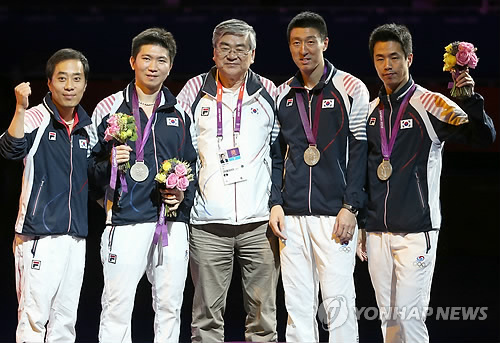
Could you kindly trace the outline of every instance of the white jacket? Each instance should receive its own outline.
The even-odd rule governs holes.
[[[276,86],[269,80],[261,77],[249,70],[246,76],[241,118],[241,129],[237,140],[240,153],[246,169],[246,181],[225,185],[222,176],[218,155],[219,147],[217,135],[216,67],[209,72],[195,77],[188,81],[177,97],[178,102],[192,120],[191,132],[193,144],[198,154],[197,168],[198,172],[198,186],[191,214],[191,223],[196,225],[214,223],[237,225],[268,220],[269,214],[268,204],[271,186],[272,161],[271,156],[271,145],[276,140],[279,130],[276,118],[274,101],[276,94]],[[237,95],[229,102],[227,96],[223,96],[222,107],[223,138],[220,144],[220,149],[228,149],[234,147],[234,123]]]

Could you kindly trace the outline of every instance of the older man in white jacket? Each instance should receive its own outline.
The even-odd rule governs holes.
[[[241,269],[244,305],[247,314],[245,336],[246,341],[261,342],[277,341],[275,296],[279,270],[278,248],[276,239],[268,229],[269,208],[268,203],[271,185],[273,144],[279,131],[274,112],[276,88],[272,82],[256,74],[249,69],[255,58],[256,34],[252,27],[240,20],[230,19],[217,25],[213,33],[213,41],[215,66],[208,72],[190,79],[177,97],[178,102],[192,118],[192,140],[198,155],[199,183],[191,216],[190,264],[195,290],[193,305],[192,342],[224,342],[224,327],[223,316],[235,257]]]

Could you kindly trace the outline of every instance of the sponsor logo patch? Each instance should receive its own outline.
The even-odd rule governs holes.
[[[334,108],[334,99],[324,99],[322,102],[322,108]]]
[[[170,117],[166,119],[167,121],[167,126],[179,126],[178,122],[178,118],[174,117]]]
[[[201,112],[201,116],[208,116],[210,112],[210,108],[208,107],[202,107]]]
[[[108,262],[114,264],[116,264],[117,256],[118,255],[110,253],[108,256]]]
[[[376,122],[376,117],[371,117],[369,121],[369,125],[372,126],[374,126]]]
[[[32,260],[31,267],[31,269],[38,270],[40,270],[41,265],[41,261],[37,260]]]
[[[291,99],[287,99],[286,106],[287,107],[291,107],[293,104],[293,98],[289,98]]]
[[[413,123],[412,119],[405,119],[400,121],[400,129],[408,129],[413,127]]]
[[[49,140],[54,141],[56,141],[56,132],[49,132],[48,135]]]

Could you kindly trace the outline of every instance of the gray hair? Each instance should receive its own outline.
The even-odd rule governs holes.
[[[241,20],[237,19],[231,19],[222,22],[216,26],[213,32],[212,42],[214,49],[218,42],[224,35],[229,34],[239,36],[246,36],[248,41],[250,50],[254,50],[256,47],[256,34],[252,26]]]

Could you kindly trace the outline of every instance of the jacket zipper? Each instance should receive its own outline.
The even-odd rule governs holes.
[[[387,220],[387,205],[388,197],[390,189],[390,182],[391,181],[387,180],[386,194],[384,202],[384,225],[386,229],[388,229]],[[385,126],[389,128],[389,138],[391,135],[392,127],[391,122],[392,124],[392,116],[393,110],[392,105],[390,101],[390,97],[391,96],[387,95],[387,99],[389,104],[390,110],[388,125]]]
[[[424,204],[423,194],[421,188],[421,186],[418,174],[415,170],[416,182],[417,180],[417,186],[421,203],[423,209],[424,207],[425,209],[425,202]]]
[[[312,213],[311,204],[312,181],[312,167],[309,167],[309,182],[308,199],[308,203],[309,213]],[[309,91],[307,91],[308,96],[309,100],[309,124],[311,127],[312,130],[312,121],[311,104],[313,99],[313,95],[309,96]]]
[[[42,180],[36,197],[34,207],[32,212],[32,216],[34,216],[37,208],[39,197],[41,193],[42,189],[44,185],[45,180]]]
[[[72,214],[71,207],[72,187],[72,182],[73,162],[73,135],[69,136],[70,142],[70,164],[69,185],[69,190],[68,201],[69,215],[68,228],[67,232],[70,232],[71,226]]]

